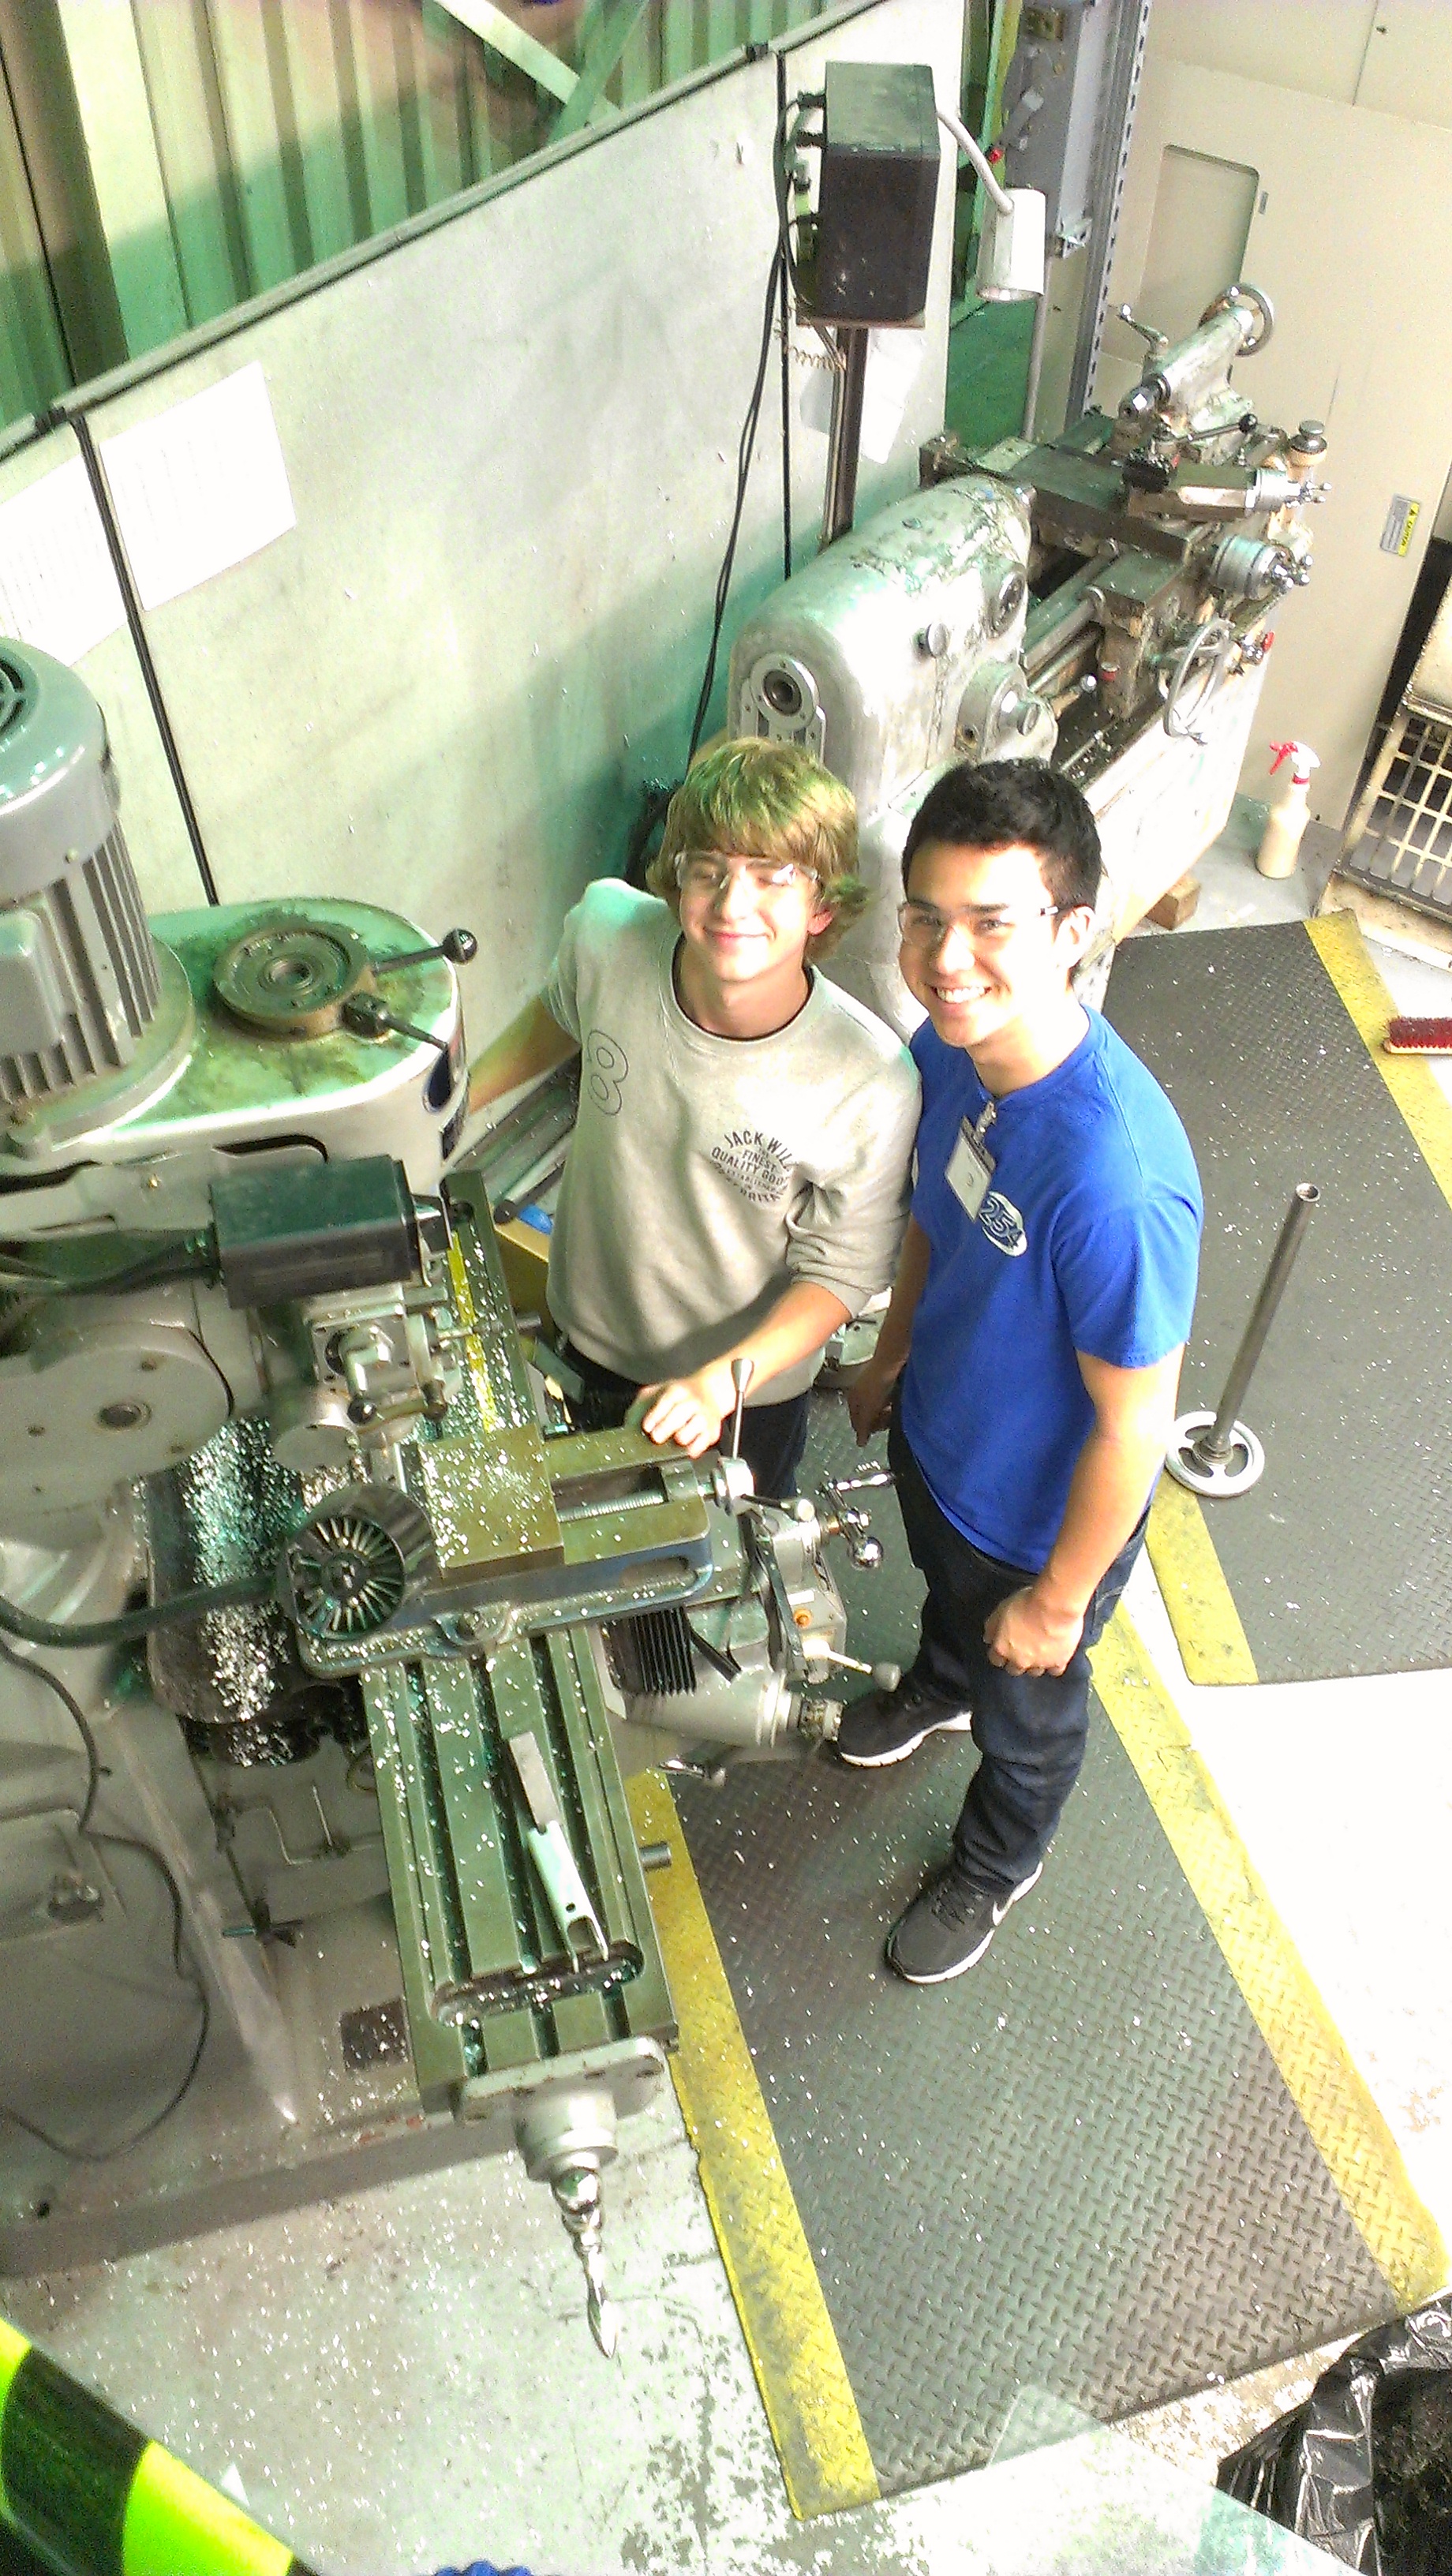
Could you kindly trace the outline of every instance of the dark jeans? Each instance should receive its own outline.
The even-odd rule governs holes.
[[[981,1755],[954,1831],[955,1857],[976,1880],[1013,1886],[1029,1876],[1042,1860],[1082,1764],[1086,1740],[1090,1675],[1088,1653],[1116,1604],[1144,1538],[1143,1519],[1093,1593],[1079,1643],[1062,1675],[1013,1675],[990,1662],[982,1630],[989,1613],[1011,1593],[1033,1583],[1033,1574],[982,1554],[944,1517],[925,1484],[894,1412],[888,1452],[911,1555],[928,1585],[913,1676],[933,1694],[970,1708],[972,1735]]]
[[[742,1419],[741,1453],[751,1468],[757,1494],[780,1499],[794,1494],[796,1473],[804,1453],[808,1427],[808,1398],[805,1392],[779,1403],[745,1407]],[[583,1430],[619,1427],[639,1391],[639,1384],[601,1366],[566,1339],[560,1353],[582,1380],[586,1390],[585,1400],[571,1404],[571,1413]],[[729,1419],[722,1427],[723,1444],[730,1436]]]

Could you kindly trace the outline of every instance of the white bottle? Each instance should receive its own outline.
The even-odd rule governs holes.
[[[1321,763],[1313,750],[1301,741],[1289,741],[1270,745],[1274,753],[1272,776],[1287,757],[1291,763],[1291,775],[1270,807],[1255,861],[1260,874],[1278,880],[1289,876],[1296,870],[1300,842],[1309,819],[1308,794],[1312,772]]]

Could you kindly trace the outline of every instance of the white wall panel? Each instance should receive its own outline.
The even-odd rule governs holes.
[[[1151,59],[1173,60],[1350,103],[1354,100],[1375,21],[1388,15],[1374,0],[1154,0],[1150,31]]]
[[[1452,9],[1445,0],[1383,0],[1376,8],[1355,96],[1358,105],[1405,117],[1452,126]]]
[[[537,981],[566,908],[590,876],[619,865],[644,777],[680,774],[733,494],[737,434],[755,366],[775,220],[770,171],[776,67],[744,64],[618,126],[201,350],[161,363],[92,412],[98,440],[150,418],[256,359],[266,374],[297,512],[296,531],[150,615],[147,628],[223,899],[353,892],[403,907],[434,932],[462,920],[483,942],[467,993],[475,1041],[505,1019]],[[84,665],[116,731],[131,846],[151,904],[178,901],[177,807],[123,638]],[[820,88],[825,53],[931,62],[941,100],[956,99],[962,35],[959,0],[878,0],[788,55],[789,88]],[[949,278],[951,154],[944,157],[924,359],[891,457],[862,473],[861,511],[913,487],[919,439],[941,425]],[[772,365],[720,671],[736,624],[780,576],[779,395]],[[826,440],[796,430],[797,545],[815,544]]]

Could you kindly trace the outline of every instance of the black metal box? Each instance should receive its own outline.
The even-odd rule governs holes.
[[[921,321],[926,301],[940,154],[931,68],[920,64],[875,64],[832,61],[826,66],[824,128],[814,270],[809,290],[812,314],[822,321],[903,326]]]
[[[385,1155],[348,1161],[280,1167],[256,1163],[212,1184],[211,1195],[219,1269],[230,1306],[266,1307],[307,1297],[418,1278],[419,1258],[415,1213],[403,1166]]]

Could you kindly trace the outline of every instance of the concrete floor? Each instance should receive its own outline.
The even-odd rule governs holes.
[[[598,2360],[584,2330],[578,2271],[549,2205],[514,2163],[464,2167],[114,2264],[4,2287],[3,2308],[60,2360],[250,2508],[330,2576],[395,2576],[484,2555],[549,2576],[743,2576],[743,2570],[921,2571],[921,2576],[1173,2576],[1173,2570],[1323,2568],[1332,2562],[1212,2497],[1215,2461],[1305,2394],[1325,2356],[1312,2356],[1151,2414],[832,2521],[793,2523],[690,2153],[670,2096],[630,2126],[609,2186],[608,2255],[625,2325],[616,2364]],[[1446,1674],[1210,1691],[1188,1684],[1147,1560],[1126,1596],[1134,1620],[1403,2153],[1416,2187],[1452,2241],[1452,2014],[1444,1968],[1452,1947],[1452,1746]],[[1268,887],[1249,864],[1258,816],[1243,805],[1202,869],[1201,927],[1305,911],[1306,880]],[[1377,957],[1402,1009],[1446,1010],[1447,973],[1383,951]]]

